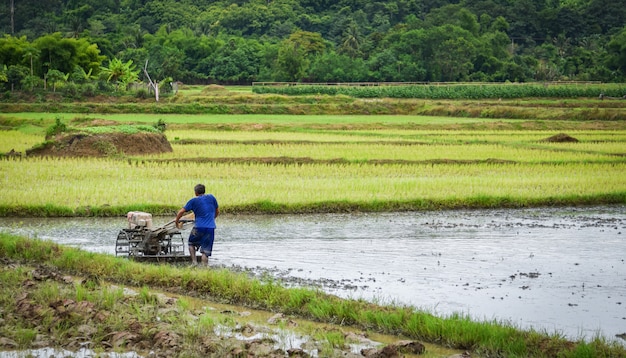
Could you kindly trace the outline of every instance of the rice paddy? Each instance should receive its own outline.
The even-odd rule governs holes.
[[[626,126],[623,121],[511,119],[370,115],[276,115],[82,114],[37,112],[0,115],[0,208],[0,216],[36,216],[122,215],[133,209],[170,215],[192,196],[193,186],[201,181],[218,199],[224,213],[275,213],[418,210],[626,203]],[[184,287],[191,283],[199,290],[210,286],[212,295],[237,302],[252,303],[262,308],[287,311],[330,323],[355,324],[378,332],[390,332],[495,356],[550,356],[551,346],[563,356],[616,356],[624,352],[622,347],[611,347],[602,341],[570,343],[559,337],[550,337],[532,332],[520,332],[512,327],[472,322],[468,317],[437,318],[400,307],[392,308],[323,296],[315,291],[283,289],[279,286],[250,280],[222,271],[209,271],[191,278],[189,271],[150,269],[88,254],[86,259],[77,259],[69,254],[54,254],[66,249],[38,249],[40,242],[2,235],[3,256],[15,255],[32,261],[50,261],[65,269],[119,281],[146,285]],[[40,157],[23,155],[26,150],[44,142],[46,129],[58,118],[73,126],[99,120],[150,125],[160,120],[168,123],[166,133],[174,152],[137,156],[116,152],[107,157]],[[545,139],[564,132],[578,142],[550,142]],[[549,115],[561,117],[559,109]],[[447,105],[437,103],[445,111]],[[21,245],[30,249],[14,249]]]
[[[17,208],[61,207],[64,213],[87,207],[114,210],[111,214],[119,213],[131,207],[151,206],[167,213],[183,203],[196,183],[203,182],[218,197],[225,211],[294,212],[364,210],[416,210],[438,208],[549,205],[623,202],[626,195],[626,131],[615,124],[605,129],[573,129],[567,133],[578,142],[550,142],[545,140],[559,133],[560,123],[554,124],[557,129],[497,129],[502,122],[484,120],[458,130],[449,118],[437,127],[431,118],[424,119],[430,124],[424,130],[411,125],[422,120],[418,117],[386,116],[379,118],[344,117],[341,127],[331,121],[335,116],[291,116],[268,118],[266,122],[259,122],[259,115],[227,117],[197,116],[188,117],[185,123],[181,117],[176,117],[165,132],[172,144],[173,152],[130,157],[122,153],[106,158],[7,157],[0,162],[1,206],[6,215]],[[23,151],[43,140],[43,127],[39,135],[16,130],[0,131],[0,152]],[[159,115],[138,117],[146,124],[156,121]],[[134,117],[109,116],[107,120],[124,122]],[[26,116],[25,123],[35,117]]]

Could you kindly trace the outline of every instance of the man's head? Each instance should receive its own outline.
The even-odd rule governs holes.
[[[198,184],[194,187],[194,191],[196,195],[201,195],[205,194],[205,186],[202,184]]]

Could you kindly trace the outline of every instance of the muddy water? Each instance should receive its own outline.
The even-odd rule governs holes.
[[[260,216],[220,216],[211,266],[224,266],[248,271],[254,274],[270,274],[284,279],[288,285],[304,285],[315,286],[343,297],[366,299],[381,303],[408,304],[439,315],[461,312],[480,320],[499,320],[521,327],[562,334],[572,339],[591,338],[598,334],[625,344],[616,335],[626,333],[626,205],[610,207],[393,213]],[[0,218],[0,229],[79,247],[88,250],[113,254],[117,232],[126,225],[125,218],[103,219],[35,219],[21,220]],[[168,222],[169,218],[154,218],[156,226]]]

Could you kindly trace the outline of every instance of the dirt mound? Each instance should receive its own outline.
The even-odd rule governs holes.
[[[203,94],[209,93],[222,92],[228,92],[228,90],[224,86],[213,84],[212,84],[203,88],[202,91]]]
[[[164,134],[158,133],[152,133],[142,132],[133,134],[117,133],[95,134],[82,134],[62,135],[48,141],[43,145],[26,151],[26,155],[47,156],[88,157],[103,157],[117,155],[137,155],[163,153],[173,151],[171,146]]]
[[[556,142],[560,143],[565,142],[579,142],[579,140],[564,133],[559,133],[559,134],[543,139],[542,142]]]

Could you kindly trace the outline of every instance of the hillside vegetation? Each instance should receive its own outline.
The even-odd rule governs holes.
[[[215,1],[168,0],[48,1],[23,0],[0,3],[0,23],[0,82],[5,91],[52,92],[61,91],[70,96],[124,91],[137,81],[159,83],[164,91],[176,91],[175,83],[198,84],[247,84],[262,81],[329,82],[408,82],[481,81],[485,82],[576,81],[620,82],[625,79],[626,9],[621,2],[605,2],[598,0],[570,0],[566,1],[450,0],[429,1],[399,0],[373,2],[354,0],[326,1],[291,0]]]

